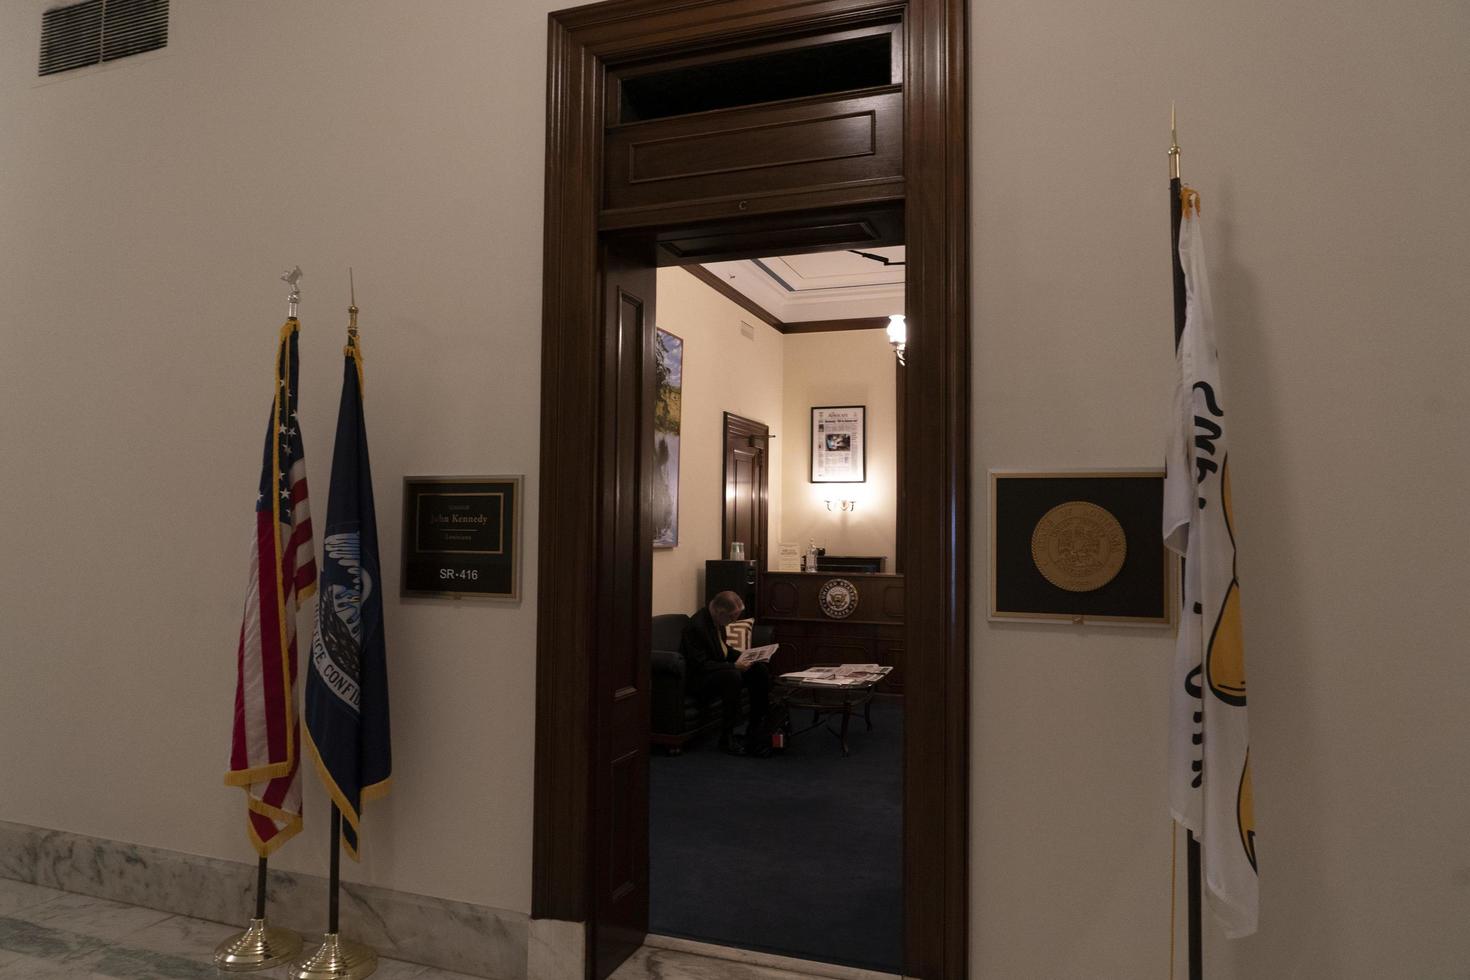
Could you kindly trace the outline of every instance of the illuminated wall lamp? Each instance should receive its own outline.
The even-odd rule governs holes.
[[[834,510],[834,503],[838,505],[837,509],[843,512],[848,512],[855,511],[856,507],[857,501],[853,500],[840,500],[836,501],[829,499],[824,501],[829,512]]]
[[[889,322],[886,328],[886,335],[895,352],[899,365],[905,365],[906,335],[906,325],[905,316],[901,314],[889,315]]]

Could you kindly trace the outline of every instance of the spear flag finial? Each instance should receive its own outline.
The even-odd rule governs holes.
[[[355,303],[355,282],[353,276],[353,270],[349,267],[350,298],[349,313],[349,345],[356,344],[358,331],[357,320],[359,310]]]
[[[1178,144],[1175,105],[1171,100],[1171,145],[1169,150],[1170,170],[1170,180],[1180,179],[1180,148]]]

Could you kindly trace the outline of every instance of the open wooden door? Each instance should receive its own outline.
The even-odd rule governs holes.
[[[650,680],[648,651],[651,645],[652,537],[651,493],[654,386],[655,275],[651,241],[603,241],[603,341],[599,398],[603,428],[599,442],[598,577],[604,585],[598,595],[596,640],[585,652],[593,658],[593,697],[602,736],[593,742],[594,828],[606,835],[606,846],[593,848],[594,958],[597,980],[607,976],[642,943],[648,928],[649,852],[648,847]]]

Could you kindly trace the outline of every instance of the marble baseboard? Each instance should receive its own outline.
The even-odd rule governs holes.
[[[906,980],[899,975],[733,947],[724,946],[669,936],[649,934],[644,942],[647,951],[659,950],[692,955],[709,960],[741,964],[778,972],[783,976],[837,980]]]
[[[527,980],[581,980],[585,976],[586,930],[584,923],[550,919],[532,919],[529,924],[528,945]]]
[[[256,866],[0,821],[0,877],[242,927],[254,912]],[[339,892],[342,933],[374,947],[383,956],[497,980],[527,980],[528,918],[525,914],[344,881]],[[319,876],[270,870],[268,881],[268,915],[272,924],[290,927],[310,938],[321,932],[329,882]]]

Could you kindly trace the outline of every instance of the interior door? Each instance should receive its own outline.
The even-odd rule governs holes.
[[[760,571],[766,570],[768,485],[767,472],[767,452],[770,438],[767,424],[725,412],[723,503],[723,534],[721,558],[729,558],[731,542],[743,542],[746,560],[753,560]]]
[[[602,246],[604,286],[600,393],[603,427],[598,467],[600,496],[598,519],[599,590],[596,641],[585,653],[595,659],[593,697],[601,721],[595,730],[607,734],[594,745],[593,832],[605,834],[607,846],[593,849],[593,898],[597,906],[592,937],[595,978],[606,978],[641,944],[647,931],[649,871],[648,832],[650,699],[648,651],[651,645],[652,533],[651,493],[654,390],[655,276],[652,241],[606,240]]]

